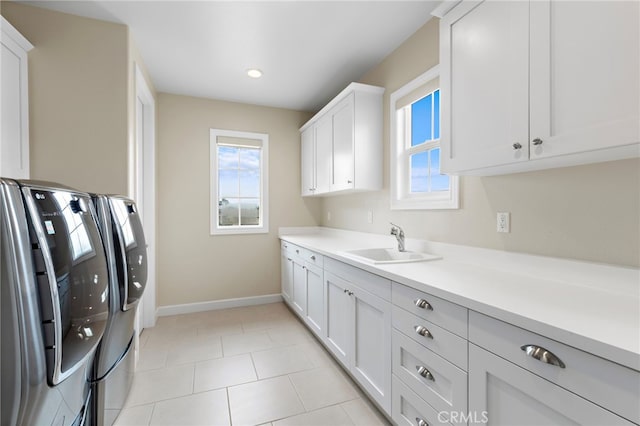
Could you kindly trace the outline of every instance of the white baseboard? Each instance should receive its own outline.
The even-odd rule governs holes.
[[[192,313],[216,310],[231,308],[273,303],[281,302],[283,300],[281,294],[272,294],[268,295],[250,297],[219,300],[186,304],[161,306],[157,308],[157,314],[158,317]]]

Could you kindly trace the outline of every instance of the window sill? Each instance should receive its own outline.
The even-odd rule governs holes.
[[[268,226],[262,226],[250,227],[246,227],[235,227],[213,228],[210,231],[210,235],[214,236],[219,235],[238,235],[261,234],[266,234],[270,232]]]

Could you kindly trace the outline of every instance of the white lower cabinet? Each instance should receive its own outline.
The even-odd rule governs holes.
[[[324,293],[323,272],[322,268],[314,265],[307,264],[303,267],[305,271],[306,291],[306,311],[304,319],[309,328],[318,336],[322,338],[324,321]]]
[[[281,290],[283,298],[286,303],[291,304],[292,289],[293,283],[293,263],[292,259],[287,252],[284,246],[281,252]]]
[[[469,344],[469,413],[480,418],[487,418],[489,425],[571,425],[575,424],[588,425],[631,425],[633,424],[607,410],[571,392],[473,344]]]
[[[467,413],[467,373],[431,351],[394,329],[393,334],[393,352],[392,356],[393,374],[438,412],[446,413],[447,419],[453,423],[466,423],[458,420],[458,414],[452,420],[449,413]],[[442,414],[443,419],[446,414]]]
[[[296,313],[302,317],[305,317],[307,306],[307,296],[306,273],[304,266],[304,262],[300,259],[296,257],[292,257],[293,271],[292,289],[291,304]]]
[[[348,282],[330,273],[325,271],[326,311],[325,317],[326,321],[324,341],[327,347],[333,354],[344,366],[348,367],[349,363],[348,355],[351,336],[349,324],[350,320],[351,300],[346,293],[346,289],[349,284]]]
[[[324,335],[323,330],[325,322],[324,317],[325,313],[323,269],[322,264],[322,256],[297,246],[283,242],[282,246],[281,271],[281,285],[283,298],[315,334],[320,338]]]
[[[485,315],[471,311],[469,317],[469,406],[471,411],[488,411],[490,424],[569,424],[573,423],[599,425],[631,424],[625,418],[636,424],[640,422],[640,410],[637,405],[640,400],[640,372],[628,368],[548,338]]]
[[[437,411],[423,400],[394,375],[393,378],[392,390],[393,400],[392,416],[395,423],[400,426],[426,426],[441,425],[450,426],[447,420],[449,419],[449,413]]]
[[[283,241],[282,246],[282,297],[372,399],[396,424],[417,426],[486,424],[493,425],[625,425],[640,424],[640,371],[623,366],[578,349],[398,283]]]
[[[382,409],[389,413],[391,406],[391,303],[365,290],[361,287],[330,272],[325,271],[326,311],[325,343],[327,347],[367,392],[371,398],[377,402]]]

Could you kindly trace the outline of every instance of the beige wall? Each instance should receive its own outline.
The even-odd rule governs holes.
[[[390,211],[389,186],[389,95],[400,87],[438,63],[438,19],[434,18],[377,66],[364,75],[361,82],[385,87],[384,108],[384,191],[373,193],[323,198],[322,226],[385,234],[389,232],[389,220],[404,226],[408,237],[505,250],[634,266],[640,266],[640,160],[636,159],[559,169],[492,177],[461,177],[460,210],[420,211]],[[495,232],[497,211],[511,211],[511,234],[500,234]],[[373,211],[373,224],[367,224],[367,211]],[[331,220],[327,220],[327,212],[331,212]]]
[[[31,175],[33,179],[56,181],[83,190],[112,193],[127,193],[128,117],[127,105],[128,57],[128,31],[126,26],[55,12],[49,10],[3,1],[1,13],[10,22],[36,47],[29,53],[30,151]]]
[[[173,95],[161,93],[158,97],[158,224],[158,306],[274,294],[280,292],[280,250],[277,236],[278,226],[306,226],[318,224],[319,200],[303,200],[300,196],[300,138],[298,129],[311,115],[295,111]],[[209,192],[209,132],[211,128],[265,133],[269,134],[269,234],[228,236],[210,236],[209,231]]]

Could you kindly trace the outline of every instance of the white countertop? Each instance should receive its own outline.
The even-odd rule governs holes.
[[[640,269],[631,268],[439,243],[407,239],[406,245],[408,250],[440,255],[443,259],[414,263],[375,265],[359,261],[343,253],[348,250],[378,247],[392,247],[396,246],[394,237],[325,228],[282,228],[279,233],[281,239],[368,271],[394,281],[426,292],[477,311],[640,371]]]

